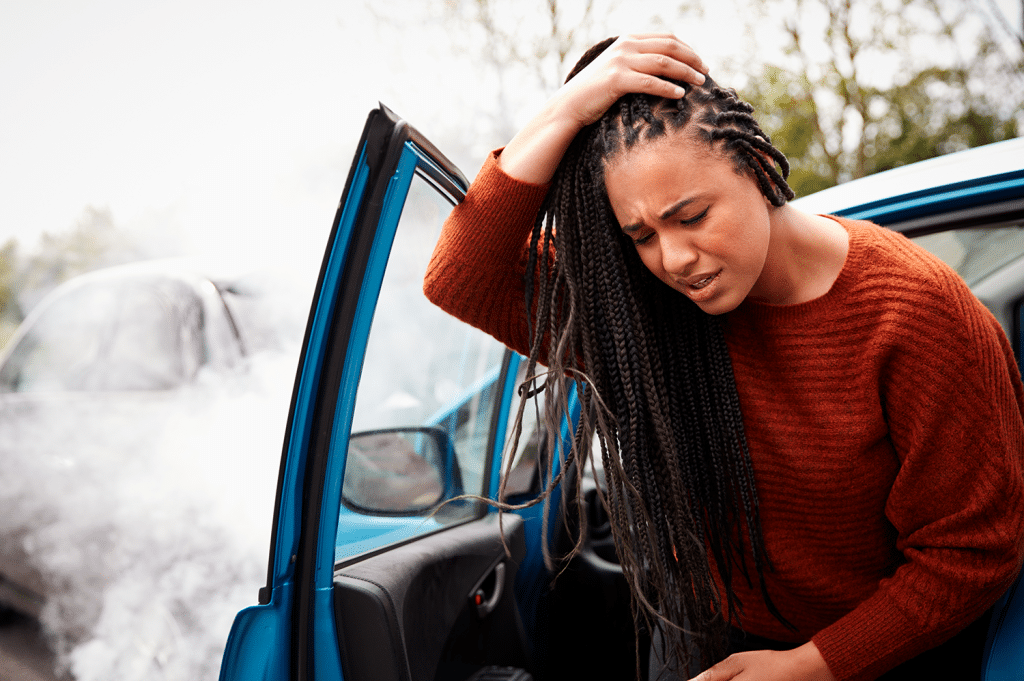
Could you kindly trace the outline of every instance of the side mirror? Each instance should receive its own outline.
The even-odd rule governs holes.
[[[446,431],[436,427],[408,427],[358,432],[350,436],[342,493],[343,504],[362,514],[395,516],[424,514],[444,500],[462,493],[461,477],[454,455],[453,447]]]

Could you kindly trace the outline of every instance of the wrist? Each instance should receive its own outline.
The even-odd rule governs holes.
[[[832,673],[816,645],[811,641],[796,648],[791,651],[794,655],[794,663],[802,674],[796,678],[802,678],[811,681],[838,681]]]

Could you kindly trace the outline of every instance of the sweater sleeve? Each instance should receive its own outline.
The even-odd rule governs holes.
[[[900,468],[884,509],[897,534],[896,545],[906,560],[866,601],[812,638],[838,679],[871,679],[914,656],[945,641],[983,614],[1011,584],[1021,567],[1024,529],[1024,433],[1021,380],[1008,342],[997,321],[953,272],[939,267],[939,285],[930,294],[911,281],[907,289],[914,294],[893,307],[899,311],[880,390]]]
[[[538,211],[547,192],[547,186],[524,183],[505,174],[497,163],[498,150],[489,155],[463,201],[449,214],[427,269],[424,282],[424,293],[429,300],[454,316],[490,334],[506,345],[523,354],[528,354],[529,346],[523,277],[531,232]]]

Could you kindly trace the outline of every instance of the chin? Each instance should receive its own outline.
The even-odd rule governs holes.
[[[718,316],[729,313],[737,308],[743,302],[744,298],[738,296],[725,294],[716,296],[706,301],[691,301],[707,314],[714,316]]]
[[[735,310],[738,305],[726,305],[709,303],[707,304],[698,304],[698,307],[707,314],[713,316],[719,316]]]

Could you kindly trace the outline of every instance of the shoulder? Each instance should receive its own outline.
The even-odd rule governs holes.
[[[884,345],[896,346],[913,354],[971,357],[979,352],[1004,354],[1005,335],[994,316],[977,298],[953,268],[903,235],[869,222],[840,219],[840,223],[850,232],[848,304],[874,320]]]
[[[910,289],[923,287],[928,293],[936,289],[946,292],[950,286],[958,289],[967,288],[955,271],[939,258],[913,242],[902,234],[866,221],[835,218],[850,233],[850,249],[847,262],[863,276],[872,278],[885,285]]]
[[[858,303],[871,302],[876,309],[910,313],[916,317],[926,316],[933,317],[932,323],[940,323],[958,316],[982,314],[984,308],[957,272],[939,258],[901,234],[869,222],[836,218],[850,233],[850,246],[846,267],[851,277],[849,292],[852,299]]]
[[[968,380],[968,376],[988,376],[991,372],[1016,374],[1016,364],[1012,349],[1000,324],[952,267],[902,235],[869,222],[840,220],[851,236],[851,266],[856,272],[848,302],[872,321],[874,346],[883,353],[891,370],[910,367],[917,378],[943,373],[949,380]]]

